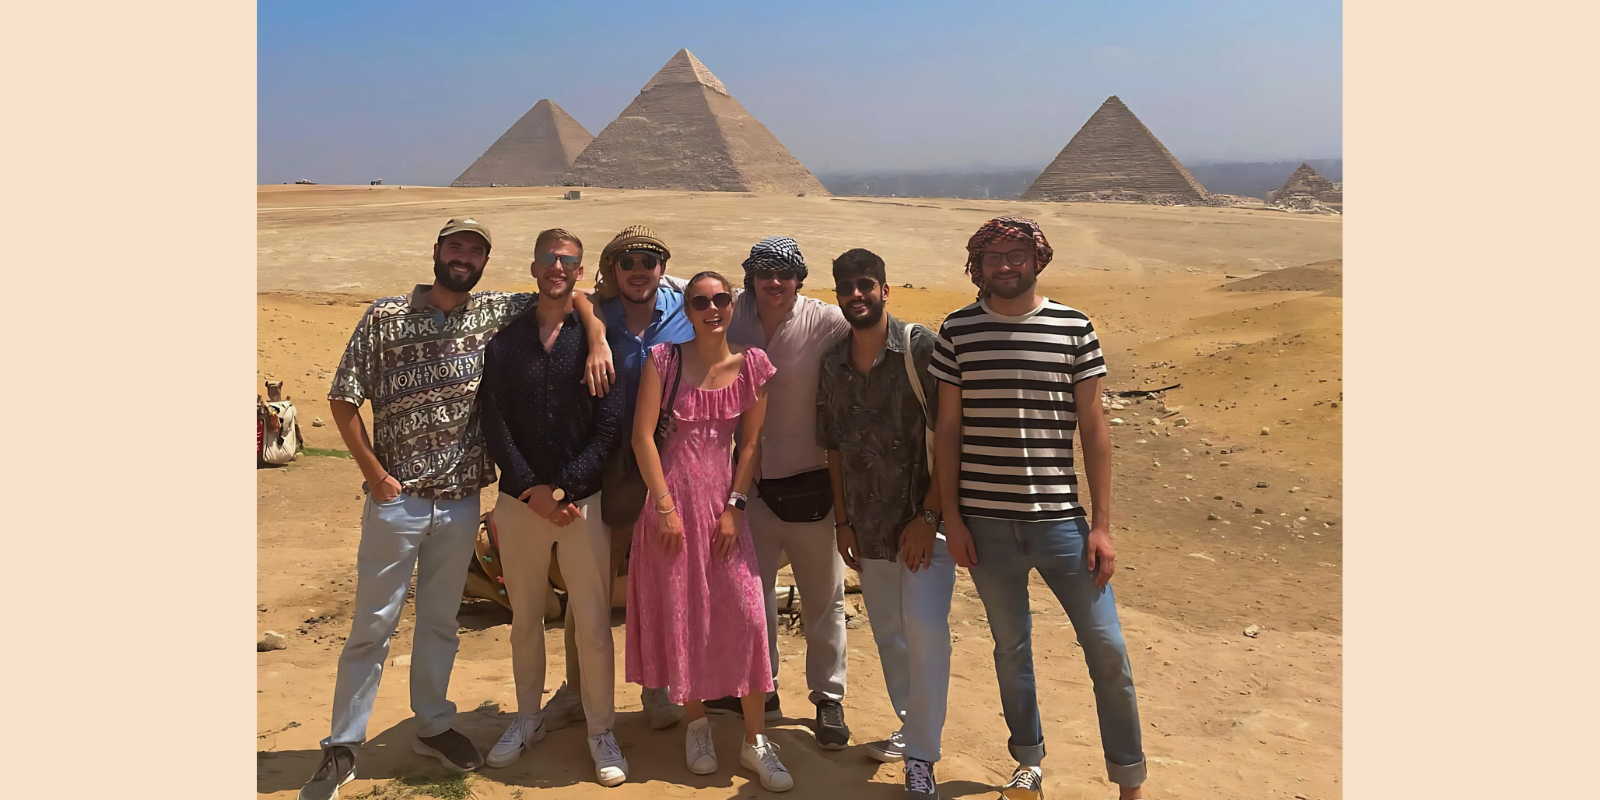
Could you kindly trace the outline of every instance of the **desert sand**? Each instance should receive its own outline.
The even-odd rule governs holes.
[[[1139,694],[1151,798],[1337,798],[1342,792],[1341,219],[1252,209],[940,199],[837,198],[585,189],[581,201],[563,201],[558,188],[459,189],[402,187],[263,186],[258,189],[258,380],[279,379],[298,407],[308,447],[343,450],[323,396],[349,332],[369,301],[431,280],[430,246],[446,217],[471,214],[492,228],[496,243],[481,288],[525,290],[536,231],[556,225],[577,232],[593,254],[625,224],[648,224],[674,248],[674,274],[714,268],[736,277],[749,245],[772,233],[795,237],[813,270],[805,293],[832,301],[827,262],[850,247],[867,246],[888,261],[891,314],[930,326],[973,298],[962,268],[964,241],[983,220],[1002,214],[1032,216],[1045,228],[1057,255],[1039,279],[1043,293],[1091,315],[1111,366],[1106,389],[1120,391],[1183,384],[1164,398],[1179,413],[1162,421],[1153,401],[1129,401],[1115,416],[1114,536],[1119,555],[1115,586]],[[289,467],[258,470],[258,629],[285,633],[288,649],[258,654],[258,794],[290,799],[315,768],[327,729],[337,656],[348,628],[361,504],[360,473],[347,457],[304,455]],[[682,764],[682,726],[652,733],[641,717],[637,689],[618,680],[618,737],[633,769],[629,782],[609,791],[595,784],[580,725],[553,733],[509,769],[485,769],[466,783],[476,797],[734,798],[768,795],[737,763],[738,718],[715,717],[721,771],[695,777]],[[855,746],[841,752],[820,751],[811,735],[803,677],[803,638],[781,635],[783,719],[771,732],[797,782],[791,798],[898,798],[902,767],[871,762],[858,746],[894,729],[870,631],[863,617],[851,623],[847,709]],[[938,775],[945,798],[992,797],[1011,771],[983,607],[963,571],[950,615],[954,642],[950,709]],[[1034,577],[1035,659],[1047,747],[1045,793],[1056,800],[1116,796],[1104,773],[1091,687],[1070,624],[1047,588]],[[467,603],[451,695],[461,710],[456,726],[486,751],[505,727],[513,699],[507,617],[487,603]],[[387,669],[357,773],[341,796],[391,798],[444,789],[436,762],[412,754],[406,668]],[[564,676],[561,632],[548,630],[549,692]],[[410,609],[404,611],[390,659],[410,653]],[[615,626],[619,673],[625,633],[619,610]]]

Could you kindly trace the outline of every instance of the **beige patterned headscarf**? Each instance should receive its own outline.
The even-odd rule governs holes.
[[[665,264],[670,258],[670,251],[662,240],[658,238],[645,226],[633,225],[622,230],[604,247],[600,256],[600,264],[596,282],[595,295],[602,300],[607,300],[618,296],[620,292],[620,282],[616,275],[615,257],[623,252],[638,250],[657,252],[663,261],[663,274],[665,270]]]

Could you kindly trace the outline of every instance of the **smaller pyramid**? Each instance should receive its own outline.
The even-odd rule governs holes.
[[[541,99],[512,126],[452,183],[452,187],[523,186],[544,186],[559,185],[561,176],[594,137],[564,110],[548,99]]]
[[[642,88],[631,104],[592,141],[562,178],[564,184],[614,188],[828,195],[821,183],[784,146],[729,93],[723,83],[689,51],[681,48]]]
[[[1267,199],[1269,204],[1284,200],[1296,195],[1308,195],[1320,203],[1338,210],[1342,210],[1342,184],[1335,183],[1322,176],[1306,163],[1302,164],[1279,189],[1269,194]]]
[[[1110,96],[1020,197],[1024,200],[1064,201],[1071,199],[1090,199],[1083,195],[1098,194],[1133,198],[1162,196],[1177,201],[1200,204],[1208,201],[1209,193],[1116,96]]]

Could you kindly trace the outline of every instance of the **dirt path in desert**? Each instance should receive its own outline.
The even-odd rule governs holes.
[[[575,227],[594,251],[622,220],[664,218],[686,269],[737,270],[736,251],[771,219],[789,219],[813,266],[813,289],[825,285],[827,258],[851,245],[884,253],[891,267],[890,313],[929,325],[972,298],[955,265],[966,233],[993,213],[1036,213],[1049,234],[1058,229],[1057,260],[1040,278],[1048,295],[1090,313],[1107,350],[1110,390],[1182,385],[1164,398],[1178,412],[1161,418],[1151,401],[1114,409],[1116,533],[1120,569],[1114,580],[1138,688],[1151,797],[1313,798],[1341,795],[1341,299],[1336,264],[1270,285],[1275,291],[1228,291],[1252,287],[1226,277],[1338,259],[1338,223],[1226,209],[1150,209],[912,199],[902,204],[631,192],[590,206],[520,199],[506,205],[487,287],[524,286],[525,252],[539,227]],[[288,635],[287,650],[258,654],[258,794],[289,799],[316,766],[318,740],[326,734],[338,650],[349,627],[361,477],[351,460],[309,455],[286,468],[258,470],[258,628]],[[357,317],[372,298],[427,278],[426,246],[441,221],[473,203],[368,208],[340,193],[264,189],[259,281],[258,378],[282,380],[295,398],[309,447],[343,450],[323,397],[334,364]],[[652,733],[639,714],[638,689],[618,682],[618,738],[632,767],[630,782],[609,791],[595,784],[580,727],[553,733],[510,769],[484,769],[467,786],[477,798],[766,796],[750,774],[737,768],[737,718],[719,718],[716,737],[723,769],[695,777],[682,766],[682,727]],[[869,761],[858,745],[888,735],[892,719],[860,595],[850,595],[849,692],[845,702],[856,745],[840,753],[817,748],[803,686],[803,639],[788,631],[780,640],[784,720],[772,731],[796,780],[794,798],[899,797],[901,770]],[[957,580],[950,709],[939,772],[943,797],[991,797],[1010,769],[984,610],[965,574]],[[1037,578],[1032,586],[1036,661],[1048,754],[1046,795],[1052,798],[1107,798],[1093,695],[1070,625]],[[486,751],[508,722],[512,697],[507,617],[488,604],[463,605],[460,654],[450,690],[461,711],[457,725]],[[342,796],[397,799],[442,776],[411,751],[406,669],[387,669],[358,778]],[[442,200],[477,200],[485,217],[502,209],[493,190],[422,190]],[[560,630],[547,630],[548,691],[564,673]],[[411,612],[407,610],[389,657],[410,653]],[[1062,247],[1090,240],[1067,231],[1076,225],[1093,235],[1087,253]],[[315,202],[354,206],[327,218]],[[621,655],[626,632],[618,613],[614,634]]]

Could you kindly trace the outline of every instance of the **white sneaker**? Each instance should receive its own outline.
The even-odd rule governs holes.
[[[666,688],[641,688],[641,702],[646,713],[652,730],[660,730],[670,727],[685,717],[684,706],[671,703]]]
[[[757,772],[763,787],[769,791],[782,792],[790,790],[793,786],[792,776],[778,758],[777,747],[765,734],[757,734],[755,744],[743,743],[741,750],[741,765]]]
[[[544,738],[547,732],[541,714],[530,716],[518,715],[486,757],[486,763],[492,767],[503,767],[511,765],[519,758],[523,751]]]
[[[589,749],[595,764],[597,781],[603,786],[611,787],[623,783],[627,777],[628,765],[611,731],[607,731],[601,734],[588,736]]]
[[[543,713],[546,730],[551,731],[562,729],[572,722],[584,719],[585,715],[580,695],[564,682],[545,704]]]
[[[896,731],[888,739],[867,744],[866,748],[868,755],[876,760],[884,763],[899,762],[905,759],[905,745],[901,731]]]
[[[718,768],[712,737],[711,720],[704,717],[688,725],[686,729],[685,745],[686,765],[692,773],[702,775],[715,773]]]

